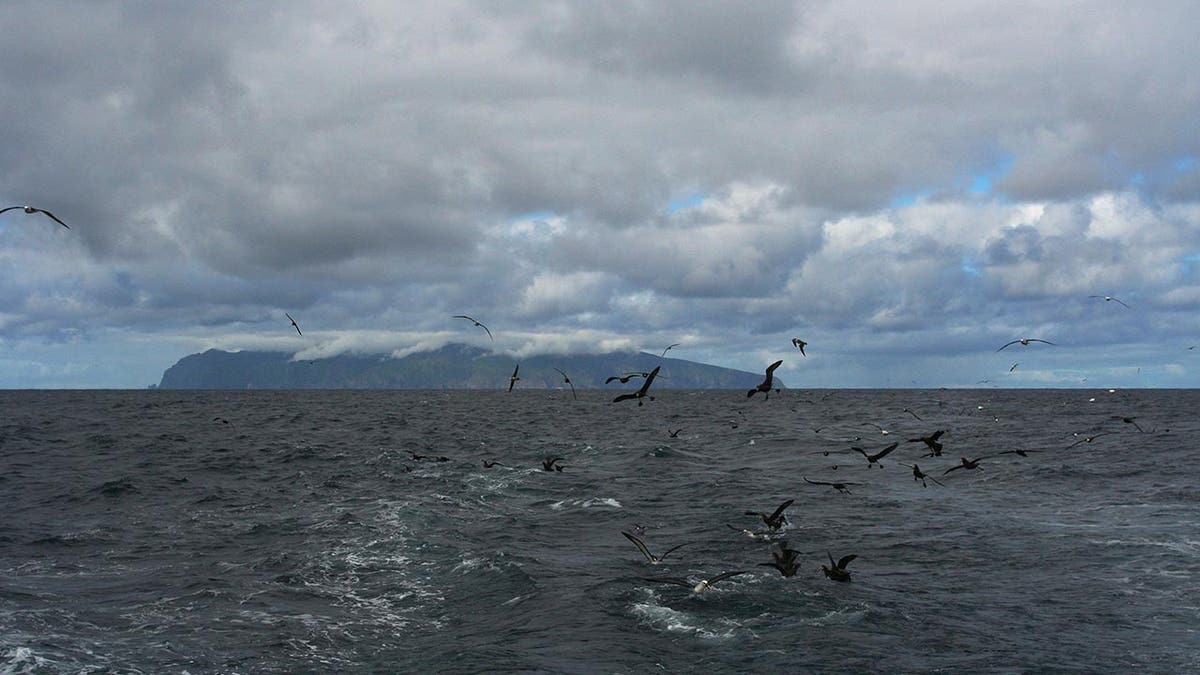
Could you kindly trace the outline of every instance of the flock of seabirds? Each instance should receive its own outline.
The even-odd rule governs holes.
[[[745,511],[743,515],[756,517],[763,528],[754,530],[726,525],[731,529],[751,537],[774,541],[778,548],[771,552],[772,560],[758,565],[775,568],[783,577],[794,577],[800,569],[800,552],[789,547],[786,539],[780,539],[789,524],[785,513],[795,500],[787,499],[771,512]],[[647,372],[627,372],[608,377],[604,383],[626,383],[639,377],[643,380],[637,390],[619,395],[612,399],[613,404],[634,399],[641,407],[645,400],[656,400],[649,392],[662,367],[658,366]],[[697,582],[677,577],[642,577],[646,581],[684,586],[698,595],[722,580],[752,572],[752,570],[727,571]],[[828,565],[820,565],[823,575],[834,582],[851,582],[851,574],[847,567],[858,555],[845,555],[835,560],[832,552],[827,551]],[[973,458],[960,457],[960,463],[945,469],[941,474],[944,478],[955,471],[979,469],[982,461],[1005,455],[1026,456],[1045,451],[1014,449]],[[822,451],[825,456],[835,453],[860,453],[869,467],[882,467],[879,461],[901,447],[901,441],[896,441],[880,449],[871,451],[855,445],[846,450]],[[661,565],[671,553],[695,542],[676,545],[655,556],[645,542],[635,534],[622,530],[622,535],[632,543],[650,565]],[[947,430],[939,429],[925,436],[907,439],[902,443],[921,443],[927,451],[921,458],[942,457],[944,446],[940,439]],[[764,380],[746,393],[749,399],[762,392],[764,400],[769,400],[770,393],[780,391],[774,384],[774,372],[784,362],[781,358],[766,367]],[[842,494],[851,494],[849,487],[863,485],[857,482],[813,480],[804,475],[804,483],[831,488]],[[0,208],[0,214],[19,209],[28,214],[42,214],[65,228],[70,227],[48,210],[26,205]],[[943,482],[923,471],[916,462],[902,465],[910,468],[913,479],[928,488],[929,482],[945,487]],[[1041,338],[1017,338],[999,347],[997,353],[1015,345],[1026,347],[1034,343],[1057,344]],[[562,457],[548,457],[542,460],[542,471],[563,472]],[[1090,443],[1113,432],[1099,431],[1079,438],[1064,449]],[[1110,418],[1135,428],[1140,433],[1147,433],[1132,416],[1115,415]],[[487,326],[469,315],[453,315],[454,319],[463,319],[484,330],[494,344],[494,337]],[[410,452],[412,461],[449,462],[449,457],[425,455]],[[518,362],[509,378],[507,391],[511,392],[520,379]],[[1114,296],[1092,295],[1088,297],[1116,303],[1128,309],[1129,305]],[[791,343],[803,356],[807,356],[805,348],[809,343],[799,338],[793,338]],[[570,388],[573,398],[577,398],[573,383],[563,370],[554,368]],[[286,311],[285,315],[299,335],[304,335],[296,320]],[[497,461],[483,460],[483,468],[508,467]],[[658,357],[665,358],[667,352],[681,343],[675,343],[666,347]],[[866,423],[877,428],[885,436],[891,432],[876,424]],[[905,407],[904,412],[923,422],[915,412]],[[682,429],[667,431],[675,439]],[[229,424],[228,419],[217,417],[214,421]],[[820,433],[824,427],[817,427],[813,432]],[[1014,363],[1009,372],[1015,370],[1019,364]],[[404,465],[405,472],[412,468]]]

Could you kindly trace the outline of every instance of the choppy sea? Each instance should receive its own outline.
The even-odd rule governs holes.
[[[744,391],[662,391],[652,401],[611,403],[613,392],[527,391],[307,391],[303,392],[81,391],[0,392],[0,673],[649,672],[1200,672],[1200,470],[1194,462],[1200,436],[1200,391],[958,390],[785,391],[747,400]],[[795,577],[764,566],[783,543],[798,552]],[[695,583],[724,571],[744,571],[701,592],[653,579],[678,578]],[[820,567],[851,553],[849,584],[827,580]],[[744,511],[770,512],[788,499],[787,524],[775,531]],[[683,543],[660,565],[651,565],[621,532],[636,535],[656,554]],[[911,439],[944,429],[942,457]],[[899,446],[873,467],[852,445],[874,454],[896,441]],[[984,458],[975,469],[951,470],[963,459]],[[848,494],[805,480],[847,483]],[[914,479],[911,463],[942,484]],[[543,471],[543,461],[557,457],[562,471]]]

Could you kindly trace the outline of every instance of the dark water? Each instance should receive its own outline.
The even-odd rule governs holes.
[[[644,406],[608,403],[612,392],[474,392],[0,392],[0,673],[229,673],[449,671],[608,672],[862,672],[1200,672],[1200,471],[1193,462],[1200,434],[1200,391],[792,391],[747,401],[743,393],[664,391]],[[767,566],[773,544],[728,529],[763,527],[743,510],[769,510],[794,498],[782,536],[801,556],[798,576],[786,578]],[[944,457],[921,458],[925,445],[903,443],[874,470],[856,453],[821,454],[858,444],[873,449],[943,428]],[[752,569],[701,594],[641,577],[678,576],[697,581],[722,571]],[[691,541],[660,566],[650,566],[620,533],[639,527],[653,552]],[[852,583],[833,583],[820,572],[828,552],[854,555]],[[942,471],[966,458],[1013,449],[1045,451],[985,459],[977,470]],[[946,485],[922,488],[903,463],[915,462]],[[857,481],[847,496],[803,479]],[[541,471],[546,456],[561,456],[564,472]],[[412,453],[447,456],[450,461],[412,460]],[[1100,436],[1069,449],[1076,433]],[[1134,416],[1146,434],[1112,416]],[[509,465],[484,469],[485,457]]]

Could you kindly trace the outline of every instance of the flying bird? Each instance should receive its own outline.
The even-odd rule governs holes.
[[[684,429],[680,428],[672,431],[673,430],[668,429],[669,437],[672,438],[677,438],[679,433]]]
[[[1041,342],[1050,345],[1055,345],[1055,343],[1043,339],[1031,338],[1020,338],[1007,343],[998,349],[997,352],[1001,351],[1014,344],[1019,344],[1023,346],[1027,346],[1032,342]]]
[[[778,360],[766,368],[766,375],[764,381],[755,388],[748,391],[747,396],[748,398],[759,392],[764,392],[766,400],[769,400],[769,394],[773,387],[773,372],[782,364],[783,360]]]
[[[681,547],[689,545],[691,542],[686,543],[675,546],[667,550],[660,556],[656,556],[652,554],[642,540],[628,532],[622,531],[621,534],[634,544],[645,557],[650,564],[655,565],[661,564],[668,555]]]
[[[494,339],[487,326],[486,326],[477,320],[471,317],[464,315],[455,315],[451,318],[459,318],[467,320],[473,322],[474,326],[483,328],[488,335],[490,340],[494,343]]]
[[[639,407],[643,404],[642,399],[646,397],[648,390],[659,371],[660,367],[655,367],[647,376],[645,381],[642,386],[638,391],[632,393],[619,395],[613,399],[613,403],[631,399],[637,399]],[[655,397],[648,397],[652,402]]]
[[[780,551],[772,551],[773,562],[761,563],[758,566],[766,566],[773,567],[779,571],[783,577],[794,577],[799,568],[798,560],[799,552],[793,549],[788,548],[786,540],[779,543]]]
[[[510,382],[508,388],[508,392],[511,392],[516,382],[520,380],[518,374],[519,368],[519,364],[517,364],[514,369],[513,373],[510,377]]]
[[[898,442],[892,444],[873,454],[868,454],[864,449],[857,447],[852,447],[851,450],[856,451],[863,455],[869,461],[868,468],[877,465],[878,461],[896,449]]]
[[[696,584],[681,578],[643,578],[647,581],[666,583],[683,586],[692,590],[692,592],[698,594],[706,590],[719,581],[735,576],[748,573],[751,570],[743,570],[741,571],[735,571],[725,572],[706,580],[701,581]]]
[[[964,469],[972,470],[979,468],[979,462],[986,458],[986,456],[973,460],[969,460],[964,457],[960,457],[961,463],[944,471],[943,476],[955,470]]]
[[[620,376],[610,376],[605,380],[605,384],[608,384],[615,380],[616,380],[623,384],[627,383],[631,378],[644,376],[642,373],[627,373]]]
[[[1107,431],[1102,433],[1098,433],[1094,435],[1085,437],[1078,440],[1063,449],[1068,449],[1080,444],[1086,443],[1090,444],[1097,438],[1104,435],[1107,435]]]
[[[563,458],[561,457],[554,457],[552,458],[547,458],[543,459],[542,464],[543,470],[547,472],[562,472],[564,467],[558,464]]]
[[[665,357],[665,354],[671,349],[677,346],[680,346],[681,343],[674,343],[665,348],[660,356],[660,358]]]
[[[1131,308],[1125,303],[1118,298],[1112,296],[1090,295],[1089,294],[1088,298],[1103,298],[1107,302],[1116,302],[1121,305],[1129,309]]]
[[[1143,429],[1137,424],[1134,417],[1130,417],[1118,415],[1114,415],[1109,418],[1112,419],[1117,419],[1121,420],[1124,424],[1132,424],[1140,433],[1145,433]]]
[[[568,376],[561,370],[557,368],[554,368],[558,373],[562,375],[564,379],[564,383],[568,384],[570,387],[573,395],[573,399],[577,399],[577,398],[573,384]]]
[[[913,471],[914,481],[921,480],[923,487],[927,487],[926,479],[931,480],[937,484],[943,486],[945,485],[935,478],[923,472],[918,465],[914,464],[913,465],[909,465]]]
[[[285,312],[285,316],[290,320],[292,326],[297,330],[298,334],[302,336],[302,333],[297,323],[294,318],[292,318],[289,314]]]
[[[940,456],[944,446],[938,440],[946,430],[937,430],[931,435],[923,437],[909,439],[905,442],[923,442],[931,451],[929,456]]]
[[[924,421],[923,419],[909,408],[903,408],[902,411],[910,414],[916,419],[920,421]]]
[[[0,215],[11,210],[19,209],[23,210],[26,214],[42,213],[61,225],[65,228],[70,229],[63,221],[47,210],[26,205],[24,206],[13,206],[0,209]]]
[[[769,515],[764,513],[753,511],[745,511],[744,514],[760,517],[765,524],[772,530],[779,530],[787,521],[784,511],[792,504],[794,500],[790,499],[783,502],[774,512]]]
[[[830,563],[829,567],[822,565],[822,569],[826,577],[834,581],[841,582],[850,582],[851,576],[845,567],[858,556],[854,554],[844,556],[835,563],[831,554],[827,551]]]
[[[803,477],[804,481],[810,484],[817,485],[831,486],[839,492],[845,494],[852,494],[847,487],[849,485],[862,485],[862,483],[848,482],[837,482],[815,481],[808,479],[807,477]]]
[[[792,341],[793,346],[797,348],[801,351],[802,355],[806,356],[804,348],[808,343],[803,340],[799,338],[793,338]]]
[[[492,468],[497,466],[506,467],[508,466],[498,461],[482,460],[482,464],[484,468]]]
[[[1014,363],[1010,368],[1008,372],[1012,372],[1018,367],[1019,363]]]

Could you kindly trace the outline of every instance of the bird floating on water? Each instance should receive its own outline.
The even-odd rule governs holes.
[[[841,582],[850,582],[851,576],[846,567],[852,560],[856,559],[857,555],[853,554],[842,557],[835,563],[833,559],[832,554],[827,551],[830,563],[829,567],[822,565],[822,569],[826,577],[834,581]]]
[[[725,572],[706,580],[703,580],[696,584],[681,578],[643,578],[647,581],[673,584],[683,586],[691,589],[693,593],[699,594],[706,590],[719,581],[735,576],[748,573],[751,570],[735,571]]]
[[[8,211],[18,209],[22,210],[27,214],[41,213],[45,215],[61,225],[65,228],[70,229],[68,225],[53,214],[45,209],[25,205],[23,206],[13,206],[0,209],[0,215]]]
[[[487,326],[483,324],[477,320],[471,317],[464,315],[455,315],[451,318],[459,318],[467,320],[473,322],[474,326],[483,328],[488,335],[490,340],[494,343],[494,339]]]

